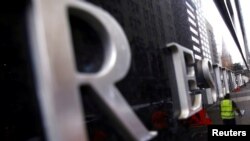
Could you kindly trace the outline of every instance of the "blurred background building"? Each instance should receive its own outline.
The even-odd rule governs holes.
[[[217,50],[217,46],[214,35],[213,30],[213,29],[210,23],[206,20],[206,25],[208,38],[209,44],[211,55],[211,59],[213,64],[219,64],[219,55]]]

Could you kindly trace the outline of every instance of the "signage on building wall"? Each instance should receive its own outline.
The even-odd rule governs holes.
[[[89,3],[75,0],[36,0],[29,9],[28,15],[29,19],[30,33],[32,50],[37,80],[38,95],[41,107],[47,134],[49,140],[58,141],[69,141],[88,140],[86,128],[83,121],[82,105],[80,100],[79,87],[83,85],[88,85],[95,90],[96,94],[94,97],[102,107],[109,117],[115,121],[117,129],[121,130],[127,139],[136,141],[141,140],[145,141],[153,138],[158,133],[148,131],[141,121],[138,118],[115,85],[115,83],[123,78],[127,73],[130,66],[131,56],[127,39],[123,30],[113,17],[103,10]],[[173,67],[169,67],[174,71],[172,90],[175,111],[179,119],[185,119],[200,111],[202,107],[202,95],[197,86],[197,82],[195,72],[195,60],[192,51],[176,43],[171,43],[166,46],[171,53]],[[77,72],[74,58],[73,45],[70,32],[69,19],[70,13],[94,27],[100,36],[103,42],[104,52],[104,62],[100,70],[95,73],[85,73]],[[198,72],[200,87],[208,89],[205,96],[209,105],[217,101],[217,96],[214,82],[212,76],[213,71],[211,63],[208,60],[204,59],[198,62]],[[224,70],[223,75],[219,66],[215,72],[219,87],[220,97],[223,95],[221,83],[226,86],[226,91],[229,91],[227,82],[228,78]]]
[[[172,73],[176,73],[175,74],[171,74],[172,78],[171,79],[173,85],[172,86],[173,98],[175,109],[174,109],[179,119],[185,119],[191,116],[201,110],[202,106],[202,96],[199,92],[195,94],[195,91],[198,89],[196,81],[194,64],[195,62],[194,58],[193,53],[192,51],[176,43],[171,43],[167,45],[167,49],[171,52],[171,55],[173,67],[168,68],[173,69]]]
[[[37,91],[43,115],[48,140],[53,141],[87,141],[87,136],[86,127],[84,126],[82,110],[79,91],[79,87],[83,85],[91,86],[97,92],[94,96],[103,109],[114,122],[117,130],[121,130],[123,134],[128,140],[143,141],[150,140],[157,132],[149,132],[138,118],[114,84],[124,77],[128,71],[130,64],[131,56],[127,39],[123,30],[113,17],[103,10],[89,3],[75,0],[35,0],[29,11],[29,22],[32,51],[34,61],[37,83]],[[76,71],[73,49],[72,44],[68,16],[71,14],[75,16],[91,25],[97,31],[103,42],[105,58],[101,70],[96,73],[81,73]]]

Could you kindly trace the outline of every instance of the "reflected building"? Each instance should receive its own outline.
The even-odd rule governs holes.
[[[201,5],[201,0],[172,0],[171,2],[172,4],[173,14],[176,33],[176,38],[177,42],[192,50],[194,52],[194,56],[196,60],[201,60],[202,58],[206,58],[212,62],[211,51],[210,47],[209,42],[206,24]]]
[[[171,0],[172,8],[173,10],[174,24],[176,32],[176,39],[178,43],[186,47],[194,52],[194,56],[196,60],[201,60],[202,58],[202,46],[200,38],[199,25],[199,15],[198,13],[196,4],[191,0]]]
[[[197,11],[196,10],[197,16],[198,24],[200,36],[199,41],[200,39],[202,54],[203,58],[207,58],[208,60],[212,61],[210,48],[209,45],[207,30],[206,25],[206,21],[204,17],[202,8],[202,4],[201,0],[192,0],[196,7]]]
[[[211,55],[211,59],[213,64],[219,64],[219,57],[217,47],[215,40],[215,39],[212,26],[211,25],[208,21],[206,21],[207,33],[209,44]]]

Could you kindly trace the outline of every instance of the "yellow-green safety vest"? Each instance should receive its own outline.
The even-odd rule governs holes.
[[[220,104],[221,108],[220,106],[221,110],[221,118],[224,119],[231,119],[235,118],[234,108],[233,105],[232,100],[226,99],[224,100],[222,100]]]

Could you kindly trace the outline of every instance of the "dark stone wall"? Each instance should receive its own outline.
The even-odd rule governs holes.
[[[187,26],[187,17],[184,6],[184,1],[180,0],[87,0],[95,5],[108,11],[120,24],[123,28],[129,41],[132,55],[132,60],[130,69],[127,75],[123,80],[119,81],[116,85],[135,112],[149,130],[155,130],[159,131],[159,135],[154,140],[158,141],[175,140],[189,140],[189,131],[183,121],[178,121],[173,115],[173,103],[170,85],[169,75],[176,75],[169,71],[171,67],[171,58],[165,57],[171,54],[166,50],[163,52],[162,48],[168,43],[173,42],[177,42],[191,49],[189,26]],[[43,131],[39,108],[35,93],[35,88],[28,42],[25,12],[27,1],[24,5],[16,5],[20,11],[6,10],[9,12],[0,15],[1,42],[0,61],[0,83],[3,88],[1,91],[1,111],[3,116],[1,116],[0,124],[0,140],[21,140],[25,141],[35,137],[44,140]],[[98,106],[96,101],[91,97],[95,92],[89,86],[80,87],[85,114],[85,119],[87,126],[90,140],[96,141],[98,140],[121,141],[121,134],[118,130],[113,128],[113,123]],[[73,40],[75,46],[88,46],[95,47],[101,45],[101,41],[94,38],[97,35],[92,33],[91,25],[79,26],[78,20],[71,16],[71,25],[74,26],[72,34],[74,39],[75,32],[80,32],[84,35],[82,41]],[[84,48],[87,50],[76,50],[80,48],[75,48],[77,59],[85,61],[89,63],[88,57],[93,57],[100,61],[101,56],[92,55],[91,53],[97,53],[101,54],[102,50],[96,51],[91,48]],[[161,116],[164,127],[160,128],[154,125],[154,119],[157,115]],[[90,71],[80,67],[81,61],[76,63],[79,71],[87,72]],[[97,71],[100,67],[100,62],[96,61],[93,65],[96,67],[92,71]]]
[[[176,32],[177,42],[182,45],[192,50],[193,50],[193,43],[191,39],[191,33],[189,27],[188,19],[187,8],[185,2],[185,0],[171,0],[173,9],[174,24],[176,28]]]
[[[174,7],[171,0],[114,0],[87,0],[90,2],[108,11],[118,22],[123,28],[130,44],[132,56],[132,63],[129,72],[125,78],[117,83],[117,86],[125,98],[145,125],[150,130],[156,130],[152,122],[153,115],[159,111],[165,113],[166,128],[159,130],[159,136],[153,140],[159,141],[170,140],[179,140],[188,139],[188,129],[176,119],[173,116],[172,94],[170,88],[171,81],[168,78],[169,75],[176,75],[167,70],[172,67],[169,62],[171,58],[167,58],[166,55],[170,55],[168,51],[163,52],[162,48],[166,46],[167,43],[173,42],[177,42],[192,49],[190,30],[187,21],[186,8],[183,9],[184,1],[177,0]],[[113,123],[106,122],[105,115],[97,120],[88,124],[88,129],[93,132],[89,133],[91,138],[94,138],[95,134],[96,123],[98,122],[98,128],[102,127],[103,131],[104,131],[111,136],[111,131],[107,131],[112,127],[108,126]],[[84,105],[85,109],[91,109],[96,109],[91,103],[96,101],[90,98],[87,94],[83,96]],[[101,111],[93,113],[89,110],[89,114],[100,115]],[[119,136],[118,131],[117,134],[112,136]],[[88,101],[92,101],[88,104],[85,103]],[[184,134],[180,138],[179,134]],[[103,123],[110,123],[104,125]],[[178,16],[179,18],[174,18]]]
[[[196,27],[189,23],[188,19],[187,6],[185,2],[187,1],[194,10],[196,11],[196,7],[192,1],[190,0],[171,0],[173,14],[174,20],[174,24],[176,31],[176,38],[178,43],[194,51],[194,53],[199,55],[202,56],[201,41],[200,44],[195,43],[197,42],[192,41],[191,36],[193,36],[197,38],[200,42],[200,35],[198,21],[198,15],[194,13],[195,19],[193,19],[194,21],[197,25]],[[198,32],[198,36],[191,32],[190,30],[190,26],[191,26]],[[194,45],[201,49],[201,52],[198,52],[194,50],[193,49],[193,45]]]
[[[1,113],[0,120],[0,141],[26,141],[32,139],[43,139],[43,128],[38,103],[35,92],[35,83],[33,75],[31,59],[29,50],[27,30],[26,19],[26,8],[28,1],[20,1],[13,4],[13,2],[9,2],[1,4],[0,9],[0,39],[1,37],[0,46],[0,109]]]
[[[125,79],[117,84],[119,88],[126,98],[131,105],[135,105],[159,100],[166,99],[170,93],[167,83],[168,83],[167,72],[163,67],[163,60],[161,56],[163,55],[161,48],[165,47],[167,43],[171,42],[176,41],[174,24],[170,1],[168,0],[154,0],[156,1],[148,0],[143,1],[131,0],[118,0],[114,1],[108,0],[89,0],[89,2],[101,7],[106,10],[112,15],[113,15],[123,28],[129,41],[131,49],[132,57],[132,63],[128,74]]]

